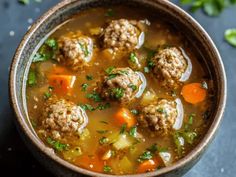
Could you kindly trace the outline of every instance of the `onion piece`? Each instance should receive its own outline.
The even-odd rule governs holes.
[[[137,98],[141,97],[147,85],[147,82],[145,77],[143,73],[141,72],[136,72],[139,76],[139,77],[142,82],[143,83],[139,86],[138,90],[139,89],[135,96]]]
[[[185,71],[182,75],[179,81],[183,82],[189,79],[190,76],[192,72],[192,64],[190,59],[186,53],[182,48],[179,48],[180,50],[187,62],[187,67]]]
[[[175,122],[173,126],[173,129],[178,130],[182,127],[183,119],[184,115],[184,111],[182,103],[180,99],[178,98],[175,100],[176,104],[177,112],[178,114]]]

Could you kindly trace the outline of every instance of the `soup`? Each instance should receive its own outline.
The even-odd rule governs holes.
[[[52,148],[59,157],[77,166],[96,172],[111,174],[129,174],[144,173],[157,170],[171,165],[189,153],[198,143],[207,130],[213,102],[212,98],[214,94],[213,90],[214,86],[209,72],[205,66],[201,55],[191,44],[190,40],[177,28],[160,16],[145,10],[139,10],[128,7],[121,6],[109,8],[97,8],[81,12],[54,30],[42,43],[37,51],[33,56],[33,61],[30,68],[27,84],[27,100],[28,112],[32,125],[40,138],[46,145]]]

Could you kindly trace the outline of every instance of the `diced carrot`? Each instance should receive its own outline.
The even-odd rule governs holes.
[[[95,156],[81,155],[83,156],[79,156],[74,162],[75,164],[79,166],[87,169],[90,170],[97,172],[103,172],[103,170],[104,162],[97,157],[95,154]]]
[[[68,75],[51,75],[48,77],[49,83],[49,85],[53,87],[53,91],[58,94],[64,94],[69,93],[69,92],[73,87],[74,83],[76,79],[76,76]]]
[[[154,171],[159,165],[159,163],[157,159],[149,159],[151,160],[147,160],[143,162],[138,166],[137,173],[144,173],[150,171]]]
[[[119,125],[120,126],[124,125],[125,123],[127,126],[127,128],[129,128],[135,125],[136,124],[136,120],[132,113],[130,112],[131,111],[125,108],[120,108],[118,112],[114,115],[115,123]]]
[[[192,84],[188,84],[184,86],[183,87],[181,93],[184,98],[185,101],[192,104],[196,104],[205,100],[206,98],[207,93],[206,89],[203,88],[201,83],[190,83]]]

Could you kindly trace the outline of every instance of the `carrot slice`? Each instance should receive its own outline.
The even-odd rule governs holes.
[[[137,173],[144,173],[150,171],[154,171],[159,165],[159,163],[157,159],[149,159],[151,160],[147,160],[143,162],[138,166]]]
[[[190,83],[192,84],[188,84],[184,86],[183,87],[181,93],[184,98],[185,101],[192,104],[196,104],[205,100],[206,98],[207,93],[206,89],[202,88],[202,84],[200,83]]]
[[[90,170],[97,172],[103,172],[103,170],[104,162],[97,157],[95,154],[95,156],[81,155],[83,156],[79,156],[74,162],[75,164],[79,166],[87,169]]]
[[[132,113],[130,112],[131,111],[125,108],[120,108],[120,110],[114,115],[115,123],[120,126],[121,126],[125,124],[127,125],[127,128],[130,128],[136,124],[136,120]]]
[[[50,86],[54,87],[53,88],[53,91],[58,94],[65,94],[69,92],[73,87],[74,83],[76,79],[76,76],[66,75],[50,75],[48,78]]]

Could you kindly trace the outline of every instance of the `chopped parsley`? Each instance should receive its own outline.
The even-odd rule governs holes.
[[[101,96],[99,95],[101,94],[99,94],[94,91],[94,92],[86,95],[86,98],[90,99],[96,102],[101,102],[102,100]]]
[[[58,49],[58,45],[56,40],[54,39],[50,39],[50,38],[46,40],[45,43],[47,46],[54,50],[57,50]]]
[[[110,103],[106,103],[104,104],[99,104],[96,108],[96,110],[104,110],[111,107]]]
[[[79,42],[80,47],[83,52],[86,58],[89,54],[88,46]]]
[[[87,89],[89,85],[87,83],[83,83],[81,86],[81,91],[85,92]]]
[[[133,63],[136,63],[138,59],[137,58],[136,54],[133,52],[130,54],[129,60]]]
[[[61,142],[51,139],[53,138],[48,137],[47,139],[47,143],[53,147],[56,151],[61,151],[68,150],[69,145],[67,144],[59,143]]]
[[[109,74],[107,80],[110,80],[116,77],[118,74]]]
[[[123,97],[124,93],[124,89],[122,88],[115,88],[111,90],[111,97],[117,99],[121,99]]]
[[[129,84],[129,87],[132,88],[133,91],[136,91],[138,87],[137,86],[133,84]]]
[[[131,128],[129,132],[129,135],[135,138],[137,137],[137,128],[138,127],[135,126],[131,127]]]
[[[108,173],[112,172],[112,168],[110,166],[106,165],[103,167],[103,171],[106,173]]]
[[[33,70],[29,71],[28,78],[27,82],[29,86],[33,86],[37,83],[36,79],[36,75],[35,71],[31,71]]]
[[[102,145],[108,143],[109,140],[107,139],[109,138],[103,137],[99,140],[99,143]]]
[[[48,91],[44,93],[44,98],[45,100],[49,99],[52,95],[52,92],[54,88],[51,86],[49,86],[48,89]]]
[[[149,73],[150,71],[150,69],[148,67],[144,67],[144,71],[145,73]]]
[[[91,75],[86,75],[86,79],[89,81],[93,80],[93,76]]]
[[[149,151],[144,151],[144,153],[139,156],[138,161],[138,162],[142,162],[146,160],[149,160],[153,158],[153,154]]]
[[[112,71],[116,68],[113,66],[109,67],[105,70],[105,71],[108,75],[112,73]]]
[[[81,107],[81,108],[86,111],[87,110],[92,111],[96,110],[92,105],[88,104],[84,104],[79,106]]]

